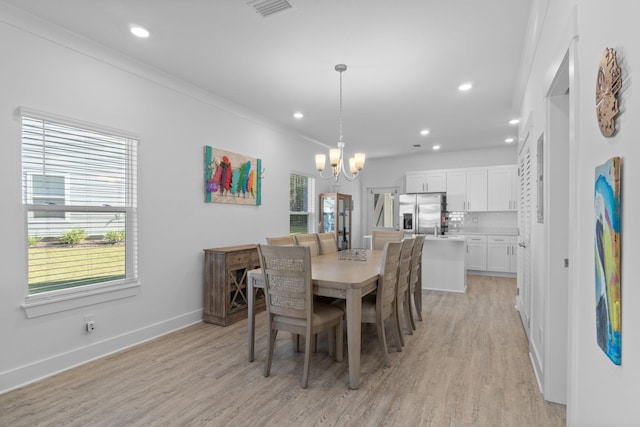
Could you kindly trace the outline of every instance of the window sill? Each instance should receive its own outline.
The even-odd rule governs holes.
[[[140,287],[140,282],[135,281],[133,282],[123,282],[84,289],[79,290],[75,289],[60,293],[46,293],[33,295],[26,297],[25,302],[22,306],[28,319],[33,318],[97,304],[135,296],[137,295]]]

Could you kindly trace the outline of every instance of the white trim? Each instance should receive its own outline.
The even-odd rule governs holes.
[[[113,136],[128,139],[135,140],[139,146],[141,140],[140,136],[132,132],[122,130],[103,125],[55,114],[21,106],[16,109],[14,113],[14,117],[16,120],[20,120],[24,117],[28,117],[32,119],[41,120],[57,124],[100,132]]]
[[[76,349],[5,371],[0,373],[0,394],[7,392],[95,360],[157,338],[195,324],[201,323],[203,310],[200,309],[150,325]]]
[[[117,281],[107,284],[91,285],[65,289],[37,294],[30,295],[25,298],[25,303],[21,305],[25,312],[27,318],[33,318],[97,304],[116,300],[135,296],[137,295],[141,284],[139,281],[130,282],[122,281]]]

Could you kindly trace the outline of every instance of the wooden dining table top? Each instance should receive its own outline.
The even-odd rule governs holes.
[[[332,285],[343,289],[352,288],[380,274],[382,250],[366,250],[366,260],[340,259],[341,254],[337,253],[328,254],[312,257],[312,279],[316,285]]]
[[[344,259],[340,259],[341,253],[333,253],[316,256],[311,258],[312,278],[314,285],[318,285],[325,286],[337,289],[347,289],[357,287],[367,283],[378,276],[380,272],[382,255],[383,250],[364,250],[366,253],[366,259],[362,260]],[[263,287],[260,279],[261,269],[249,270],[249,275],[257,279],[256,287]]]

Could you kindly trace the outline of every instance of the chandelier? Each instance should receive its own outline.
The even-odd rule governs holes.
[[[353,157],[349,158],[349,173],[343,165],[345,143],[343,139],[342,98],[342,74],[348,67],[344,64],[337,64],[334,69],[340,73],[340,89],[339,137],[336,148],[329,150],[329,162],[331,166],[331,173],[327,177],[321,173],[325,170],[326,160],[326,154],[315,154],[316,169],[319,171],[321,178],[328,179],[334,178],[337,182],[341,173],[349,182],[358,177],[360,171],[363,169],[365,161],[365,153],[355,153]]]

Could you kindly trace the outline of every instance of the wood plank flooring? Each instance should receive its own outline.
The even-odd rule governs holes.
[[[313,354],[308,389],[300,389],[303,353],[294,353],[290,334],[279,334],[271,376],[265,379],[262,374],[266,344],[265,313],[257,315],[256,362],[247,362],[246,319],[226,328],[204,323],[192,326],[13,391],[0,396],[0,426],[378,426],[565,426],[565,406],[546,402],[542,399],[530,364],[525,336],[515,307],[515,280],[480,276],[469,276],[467,294],[427,291],[423,297],[423,322],[419,322],[413,336],[408,336],[402,353],[390,346],[392,368],[384,369],[376,338],[375,326],[363,330],[360,390],[348,390],[348,362],[337,363],[326,354],[326,339],[320,337],[318,353]]]

